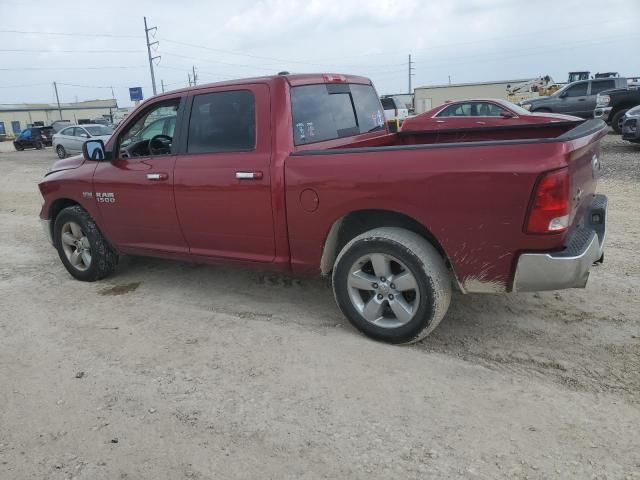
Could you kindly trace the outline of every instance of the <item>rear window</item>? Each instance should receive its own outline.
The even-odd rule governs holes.
[[[361,134],[385,128],[383,112],[375,90],[371,85],[349,84],[320,84],[294,87],[291,91],[294,145],[300,145],[329,140]]]
[[[381,101],[382,105],[385,110],[392,110],[396,108],[395,102],[393,98],[382,98]]]

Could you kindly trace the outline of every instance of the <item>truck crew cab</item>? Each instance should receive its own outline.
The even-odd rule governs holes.
[[[332,275],[334,294],[339,307],[355,327],[371,337],[393,343],[415,342],[430,333],[447,313],[453,286],[463,292],[501,292],[547,290],[585,286],[591,265],[603,258],[607,207],[606,197],[595,194],[600,168],[600,140],[606,133],[606,125],[600,120],[439,132],[388,133],[380,100],[370,80],[362,77],[331,74],[286,75],[204,85],[159,95],[141,104],[116,130],[106,144],[96,139],[84,143],[83,155],[59,160],[38,186],[45,200],[39,217],[65,268],[78,280],[96,281],[114,272],[119,254],[143,255],[209,263],[228,262],[302,274]],[[155,121],[176,117],[172,133],[162,131],[151,137],[139,134]]]

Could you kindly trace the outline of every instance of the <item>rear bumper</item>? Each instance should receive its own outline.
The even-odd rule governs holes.
[[[594,111],[594,118],[599,118],[607,122],[607,124],[610,120],[610,114],[612,110],[612,107],[599,107],[601,108],[596,108]]]
[[[596,195],[581,224],[570,233],[569,242],[563,250],[555,252],[522,253],[518,259],[514,280],[513,291],[534,291],[557,290],[571,288],[585,288],[589,275],[589,271],[592,265],[603,260],[606,234],[608,200],[605,195]]]

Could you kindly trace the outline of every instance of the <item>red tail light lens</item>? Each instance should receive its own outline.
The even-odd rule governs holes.
[[[334,74],[323,74],[323,80],[327,83],[332,83],[336,82],[340,83],[342,82],[346,82],[346,78],[344,75]]]
[[[570,201],[569,197],[570,187],[570,181],[568,168],[564,168],[544,175],[539,181],[534,192],[530,208],[526,229],[527,233],[533,233],[538,234],[562,232],[568,228],[570,212]]]

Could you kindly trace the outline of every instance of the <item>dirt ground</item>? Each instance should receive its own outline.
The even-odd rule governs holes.
[[[395,347],[370,341],[353,330],[337,310],[327,281],[142,258],[123,258],[114,277],[92,284],[77,282],[67,274],[36,220],[42,200],[35,186],[55,159],[53,151],[0,152],[0,479],[284,479],[288,478],[493,479],[640,479],[640,148],[610,135],[603,141],[605,176],[598,189],[609,196],[610,212],[606,262],[593,270],[587,289],[535,294],[454,296],[449,314],[430,338],[411,347]]]

